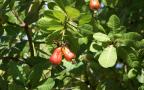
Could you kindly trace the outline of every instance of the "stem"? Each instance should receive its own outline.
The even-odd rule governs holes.
[[[25,23],[25,27],[24,28],[27,35],[29,44],[31,56],[33,57],[34,55],[34,50],[32,41],[31,30],[28,26],[29,25]]]
[[[27,35],[30,49],[31,56],[33,57],[34,55],[34,50],[32,41],[31,30],[28,26],[28,24],[23,21],[19,16],[17,12],[14,10],[12,10],[12,12],[20,23],[20,26],[24,27],[24,29]]]
[[[32,31],[29,27],[29,24],[25,22],[23,22],[25,21],[21,19],[18,14],[15,10],[12,10],[12,12],[20,23],[20,26],[23,27],[27,35],[29,44],[31,57],[35,56],[34,55],[34,49],[32,41],[32,34],[31,36]],[[39,11],[45,2],[46,1],[42,1],[40,5],[39,6],[38,11]]]
[[[65,31],[64,29],[62,32],[62,41],[64,41]]]
[[[67,23],[77,29],[78,29],[78,27],[74,25],[69,22],[67,22]]]
[[[79,30],[79,28],[75,26],[68,22],[67,21],[67,26],[69,26],[69,28],[70,28],[77,34],[81,37],[83,37],[83,35],[78,32]],[[76,29],[76,30],[75,31],[75,29]]]
[[[62,42],[64,39],[65,33],[67,29],[67,18],[65,18],[64,26],[64,30],[62,32]]]
[[[96,16],[93,12],[92,17],[92,22],[91,20],[93,27],[93,31],[95,31],[96,25],[95,26],[96,20],[95,18]]]
[[[68,24],[70,29],[72,29],[75,33],[76,34],[80,36],[81,37],[83,37],[83,35],[79,33],[79,32],[74,29],[76,27],[74,27],[69,24]]]
[[[96,16],[97,10],[94,10],[93,15],[94,19]]]

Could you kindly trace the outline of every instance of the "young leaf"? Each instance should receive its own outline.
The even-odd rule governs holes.
[[[107,26],[113,30],[115,30],[119,28],[120,26],[120,21],[119,17],[115,16],[117,15],[112,15],[109,19],[108,23],[107,21]]]
[[[117,55],[115,46],[114,48],[113,45],[108,46],[110,47],[105,48],[103,52],[101,54],[98,60],[101,66],[105,68],[113,67],[115,64],[117,60]]]

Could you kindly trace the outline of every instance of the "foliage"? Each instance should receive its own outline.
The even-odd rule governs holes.
[[[89,5],[89,0],[1,0],[0,3],[0,71],[0,90],[53,90],[57,89],[68,90],[66,89],[75,90],[144,90],[144,8],[144,0],[99,0],[101,4],[101,8],[96,11],[90,10]],[[70,49],[76,54],[76,58],[71,62],[69,62],[63,59],[61,65],[54,65],[48,61],[54,49],[58,46],[54,43],[61,43],[65,42]]]

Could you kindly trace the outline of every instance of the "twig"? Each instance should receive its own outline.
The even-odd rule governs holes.
[[[29,44],[31,56],[33,57],[34,55],[34,50],[32,40],[31,29],[27,26],[29,25],[25,23],[25,27],[24,28],[27,35]]]
[[[23,27],[24,27],[24,29],[27,35],[30,49],[31,56],[33,57],[34,55],[34,51],[32,41],[31,31],[28,26],[28,24],[23,21],[19,16],[17,12],[14,10],[12,10],[12,12],[20,23],[20,26]]]
[[[32,58],[34,55],[34,49],[33,45],[31,32],[33,31],[29,28],[28,22],[27,24],[26,21],[24,22],[25,26],[24,28],[28,38],[30,50],[31,56]],[[39,10],[40,10],[43,5],[43,4],[46,2],[42,1],[40,6],[39,7],[38,11]]]
[[[31,57],[35,56],[34,55],[34,49],[32,39],[32,34],[31,36],[32,31],[29,27],[28,23],[24,22],[25,21],[21,19],[18,14],[15,10],[12,10],[12,12],[20,23],[20,26],[23,27],[27,35],[30,49]],[[41,8],[45,2],[43,1],[42,0],[40,7],[39,5],[39,9],[38,10],[42,9]]]

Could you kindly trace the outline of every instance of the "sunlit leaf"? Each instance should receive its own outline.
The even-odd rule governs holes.
[[[128,74],[128,78],[132,79],[132,78],[136,77],[137,73],[137,70],[133,68],[129,70]]]
[[[68,6],[66,6],[65,9],[67,13],[67,14],[71,19],[75,19],[79,17],[80,15],[79,9],[78,11],[76,8],[75,8]]]
[[[117,55],[116,48],[112,45],[109,46],[103,50],[103,51],[100,56],[98,60],[101,66],[105,68],[112,67],[114,66],[117,60]]]
[[[94,39],[98,41],[105,42],[109,42],[110,40],[110,38],[105,34],[98,32],[99,33],[95,33],[93,36]]]
[[[66,21],[65,20],[65,14],[63,12],[56,10],[54,10],[53,13],[54,16],[62,22]]]

